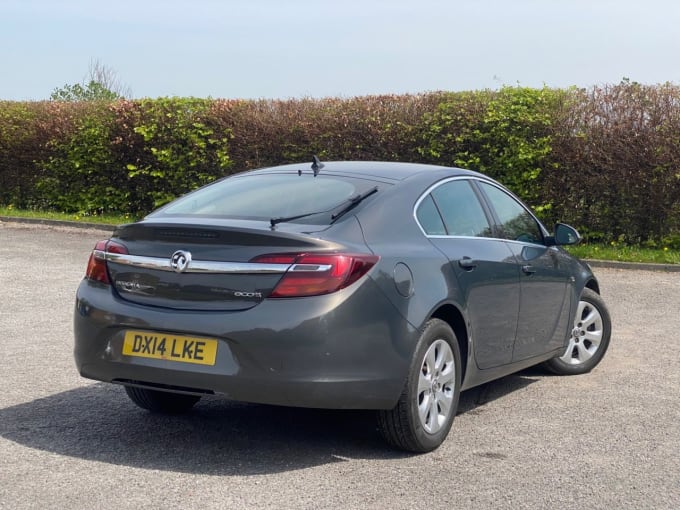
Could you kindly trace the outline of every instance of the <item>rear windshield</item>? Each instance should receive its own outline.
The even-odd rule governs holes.
[[[330,175],[313,177],[308,174],[286,173],[288,174],[267,174],[245,175],[228,178],[207,186],[178,199],[150,215],[155,216],[191,215],[253,220],[265,220],[311,214],[313,215],[295,220],[296,223],[315,224],[326,224],[330,223],[332,213],[347,203],[349,199],[374,187],[376,182],[359,178],[355,179]]]

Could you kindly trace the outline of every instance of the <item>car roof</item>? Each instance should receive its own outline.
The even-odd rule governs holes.
[[[417,163],[368,161],[324,161],[319,173],[363,177],[372,177],[397,182],[419,174],[428,172],[440,174],[444,173],[451,176],[467,175],[480,177],[479,173],[458,168]],[[264,168],[247,173],[254,174],[284,172],[311,172],[311,163],[304,162]]]

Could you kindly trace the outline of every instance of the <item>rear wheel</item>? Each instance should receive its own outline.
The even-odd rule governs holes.
[[[570,338],[566,351],[562,356],[546,361],[546,367],[553,372],[560,375],[574,375],[586,373],[592,370],[603,358],[609,345],[611,333],[611,321],[609,313],[603,299],[595,292],[585,287],[579,300]]]
[[[418,342],[403,392],[396,406],[391,410],[378,412],[378,428],[385,439],[392,445],[403,450],[420,453],[433,450],[442,444],[450,429],[458,408],[461,380],[461,364],[459,347],[455,334],[446,322],[432,318],[427,324]]]
[[[183,413],[189,410],[200,400],[200,396],[191,395],[160,391],[143,388],[129,386],[125,386],[125,390],[129,398],[138,406],[142,408],[153,412],[169,414],[176,414]]]

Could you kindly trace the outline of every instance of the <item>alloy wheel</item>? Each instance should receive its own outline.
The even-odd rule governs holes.
[[[417,400],[418,414],[421,424],[426,432],[433,434],[437,433],[447,422],[452,411],[452,407],[455,391],[456,377],[454,356],[450,346],[444,339],[438,339],[431,344],[426,352],[422,362],[418,381]]]
[[[590,360],[599,348],[602,340],[604,327],[602,317],[599,311],[592,303],[583,300],[579,302],[569,343],[564,355],[559,358],[562,362],[572,365],[580,365]]]

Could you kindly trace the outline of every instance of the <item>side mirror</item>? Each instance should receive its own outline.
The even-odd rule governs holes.
[[[557,223],[555,226],[554,236],[546,237],[546,243],[548,246],[573,245],[580,243],[581,238],[577,230],[570,226],[562,223]]]

